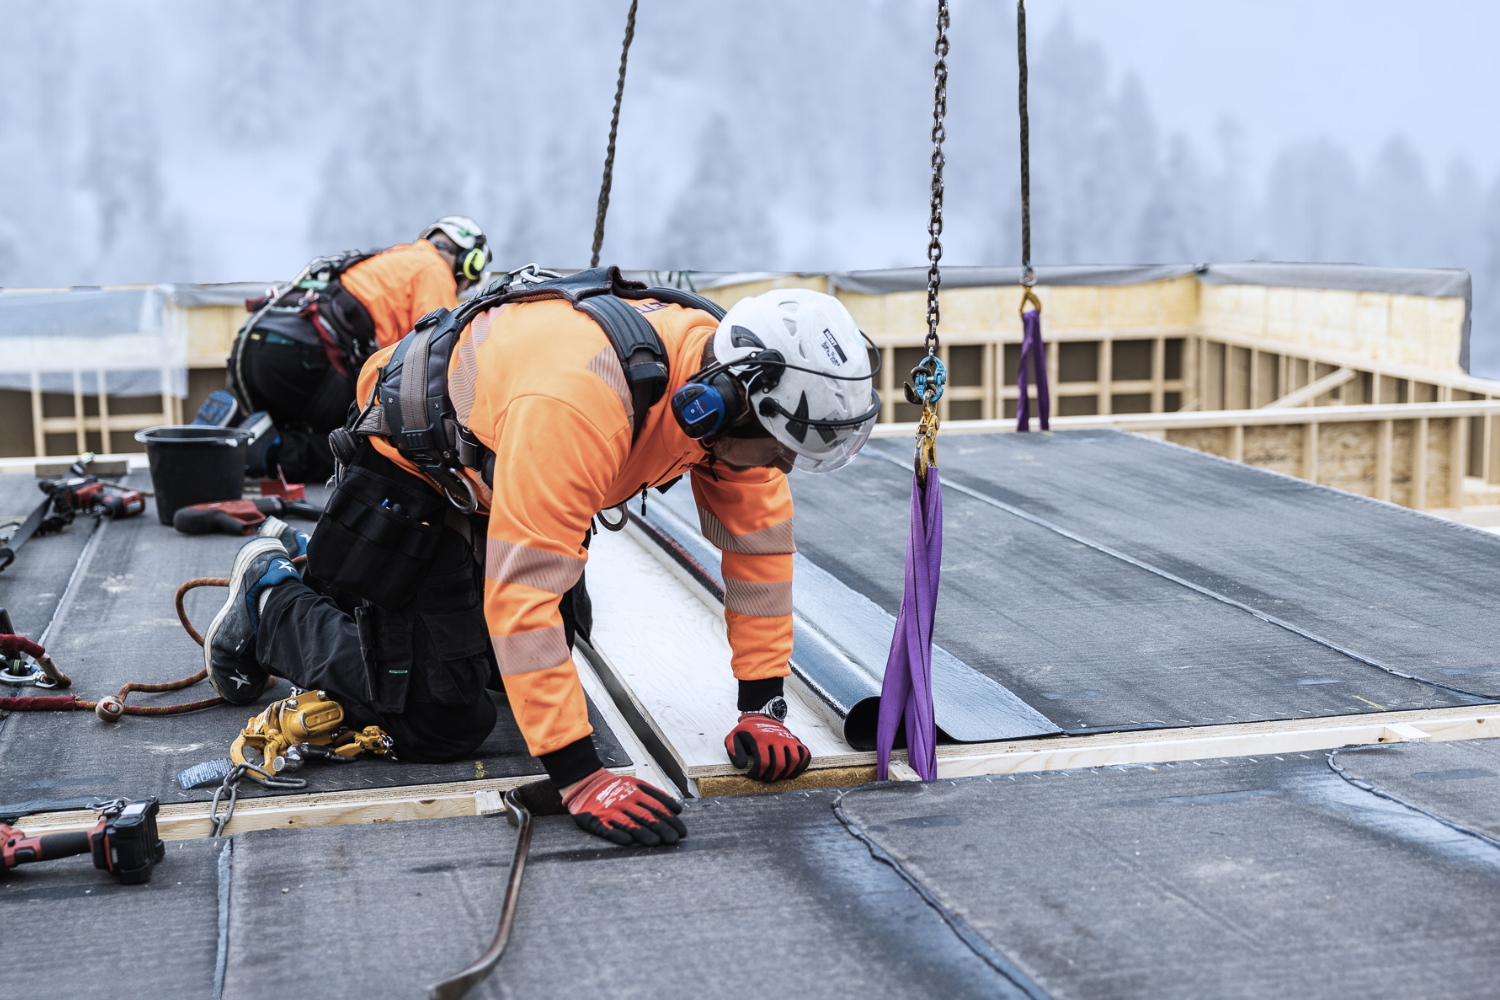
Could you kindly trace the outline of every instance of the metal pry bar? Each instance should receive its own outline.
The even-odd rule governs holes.
[[[532,814],[518,797],[518,789],[510,789],[504,796],[505,815],[508,821],[519,829],[510,874],[502,901],[500,918],[495,938],[484,954],[462,971],[429,987],[428,995],[431,1000],[460,1000],[472,987],[486,978],[497,965],[506,947],[513,926],[522,878],[527,860],[532,831]]]

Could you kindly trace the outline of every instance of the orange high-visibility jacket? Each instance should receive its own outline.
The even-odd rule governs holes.
[[[495,454],[494,495],[470,474],[489,517],[484,611],[511,707],[532,755],[553,752],[591,733],[583,690],[564,638],[558,599],[580,578],[587,558],[583,539],[595,512],[616,506],[647,487],[689,472],[704,536],[721,550],[726,593],[725,612],[734,675],[742,681],[786,676],[792,644],[792,498],[785,474],[770,468],[736,473],[720,465],[708,473],[704,448],[684,434],[670,411],[670,396],[700,367],[703,348],[718,324],[708,313],[650,300],[630,302],[657,330],[671,359],[668,391],[645,416],[645,426],[632,447],[632,400],[617,356],[598,324],[563,300],[506,304],[474,318],[451,355],[448,385],[458,419]],[[373,355],[360,373],[358,399],[370,401],[379,369],[394,348]],[[378,437],[371,439],[382,454],[415,471],[390,444]]]
[[[438,307],[456,308],[457,283],[452,270],[431,242],[422,238],[414,243],[394,246],[350,268],[341,277],[342,285],[365,306],[374,324],[377,346],[383,348],[396,343],[415,327],[416,321]]]

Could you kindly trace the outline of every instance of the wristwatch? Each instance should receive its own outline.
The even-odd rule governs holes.
[[[764,714],[779,722],[784,721],[788,713],[788,706],[784,697],[778,695],[774,697],[759,709],[755,710],[758,714]]]

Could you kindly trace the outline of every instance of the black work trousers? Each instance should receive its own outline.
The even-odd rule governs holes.
[[[322,347],[269,341],[253,334],[238,345],[242,388],[253,410],[269,412],[281,436],[281,445],[274,457],[289,482],[321,483],[334,473],[334,459],[326,438],[330,431],[343,425],[355,395],[353,382],[333,367]]]
[[[273,587],[261,617],[255,650],[261,667],[305,689],[320,689],[342,704],[350,727],[379,726],[392,737],[398,758],[418,762],[445,762],[468,756],[483,743],[495,725],[498,710],[485,689],[503,690],[483,610],[483,566],[474,559],[472,543],[454,527],[444,526],[437,552],[423,571],[412,598],[393,610],[369,606],[346,594],[325,588],[308,569],[306,582],[290,581]],[[588,636],[592,612],[583,576],[560,602],[566,641],[570,648],[576,631]],[[430,490],[426,482],[396,466],[364,443],[354,464],[415,489]],[[470,518],[467,526],[483,552],[486,520],[482,515]]]
[[[257,634],[256,657],[264,668],[302,688],[323,690],[343,706],[347,725],[358,728],[377,724],[392,737],[397,758],[420,762],[452,761],[469,755],[482,744],[494,727],[497,711],[485,688],[495,670],[469,543],[454,530],[444,530],[440,549],[413,598],[399,609],[355,608],[302,582],[291,581],[271,588]]]

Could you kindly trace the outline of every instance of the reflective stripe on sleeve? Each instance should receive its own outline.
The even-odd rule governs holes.
[[[552,626],[528,632],[491,637],[498,663],[499,671],[502,675],[511,676],[536,672],[561,665],[571,659],[566,643],[562,626]]]
[[[793,522],[789,519],[744,535],[735,535],[711,512],[700,506],[699,510],[701,531],[705,538],[722,551],[743,554],[790,554],[796,551],[793,535]]]
[[[621,403],[633,433],[634,408],[632,397],[617,354],[612,347],[607,347],[592,358],[588,365],[589,370],[598,376],[615,392]]]
[[[572,555],[532,548],[489,537],[487,541],[486,576],[502,585],[517,584],[559,595],[565,594],[576,584],[585,566],[585,560]]]
[[[772,618],[790,615],[793,609],[792,584],[791,580],[761,583],[742,581],[726,577],[724,605],[727,610],[755,617]]]

